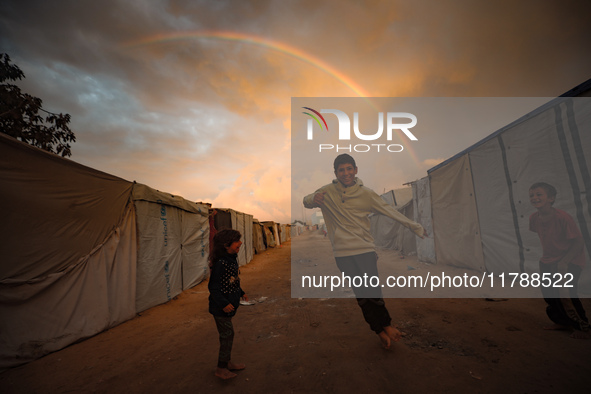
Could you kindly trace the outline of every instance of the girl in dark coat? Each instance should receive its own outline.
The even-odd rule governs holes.
[[[232,370],[241,370],[245,368],[245,364],[236,364],[231,362],[231,353],[233,342],[234,332],[232,320],[240,303],[241,298],[248,302],[248,298],[240,286],[239,269],[237,258],[237,254],[242,244],[240,240],[241,234],[237,230],[226,229],[219,232],[213,237],[213,250],[209,258],[209,265],[211,270],[208,287],[210,293],[209,300],[209,311],[214,317],[219,334],[220,346],[218,361],[215,375],[223,379],[228,379],[237,376]]]

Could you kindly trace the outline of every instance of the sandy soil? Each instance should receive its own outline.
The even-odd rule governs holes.
[[[510,299],[503,301],[488,301],[484,299],[390,299],[386,301],[394,321],[407,335],[389,350],[382,349],[377,336],[369,330],[355,301],[351,299],[292,299],[290,291],[290,242],[255,257],[251,263],[241,269],[243,287],[252,299],[263,301],[251,306],[242,306],[234,319],[235,335],[233,361],[247,363],[247,369],[238,373],[238,377],[226,382],[214,377],[218,346],[217,334],[213,320],[207,311],[207,283],[202,283],[168,303],[151,309],[121,325],[31,363],[0,374],[0,391],[7,393],[55,393],[78,392],[116,393],[199,393],[222,392],[260,393],[265,392],[307,393],[314,392],[340,393],[411,392],[538,393],[588,391],[591,386],[591,340],[572,340],[567,332],[542,330],[548,323],[543,299]],[[332,260],[324,237],[317,233],[307,233],[291,241],[305,244],[317,251],[316,259]],[[399,264],[419,264],[415,258],[407,257]],[[391,251],[381,251],[380,256],[390,253],[389,259],[396,254]],[[584,305],[591,312],[591,300],[586,299]]]

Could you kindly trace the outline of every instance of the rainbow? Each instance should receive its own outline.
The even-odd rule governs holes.
[[[162,43],[193,39],[210,39],[244,43],[272,50],[286,55],[306,63],[330,75],[347,87],[358,96],[362,98],[369,103],[372,107],[377,109],[374,104],[370,101],[368,93],[351,78],[314,56],[300,49],[278,41],[272,40],[254,35],[230,31],[185,31],[183,32],[173,32],[161,33],[146,37],[141,38],[123,43],[122,47],[126,48],[150,45]],[[405,148],[416,165],[420,167],[420,162],[415,151],[410,145],[406,144]],[[402,142],[403,139],[400,131],[398,131],[398,137]],[[314,118],[310,113],[306,114]]]
[[[186,32],[180,32],[162,33],[124,43],[122,47],[133,47],[180,40],[195,39],[214,39],[239,42],[253,45],[273,50],[297,59],[315,67],[329,74],[353,91],[357,96],[365,98],[369,96],[365,91],[350,78],[341,72],[314,56],[297,48],[284,43],[264,38],[249,34],[227,31],[190,31]]]

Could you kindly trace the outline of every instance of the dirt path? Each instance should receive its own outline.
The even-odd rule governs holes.
[[[94,337],[26,365],[0,374],[0,391],[7,393],[55,393],[78,392],[117,393],[191,393],[232,392],[251,393],[274,392],[300,393],[321,392],[335,393],[418,392],[538,393],[586,391],[591,387],[591,341],[572,340],[566,332],[551,332],[540,329],[547,324],[543,300],[532,299],[492,302],[481,299],[410,299],[386,300],[393,319],[407,335],[389,351],[381,349],[377,336],[370,331],[363,319],[355,301],[350,299],[292,299],[290,291],[290,257],[291,243],[256,256],[250,264],[241,268],[243,287],[252,299],[267,298],[251,306],[241,306],[234,321],[236,331],[233,359],[247,364],[247,368],[231,381],[222,381],[214,376],[218,345],[216,328],[207,310],[207,282],[202,283],[168,303],[148,310],[132,320]],[[330,253],[321,234],[307,233],[291,241],[307,243],[318,252],[317,259],[331,259]],[[583,300],[587,311],[591,312],[590,300]],[[407,258],[402,264],[412,264],[414,260]]]

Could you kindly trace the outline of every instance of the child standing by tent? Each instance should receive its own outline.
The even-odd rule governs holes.
[[[577,296],[578,281],[585,262],[583,237],[573,218],[567,212],[553,207],[557,192],[553,186],[543,182],[533,184],[529,190],[530,204],[538,210],[530,216],[530,230],[537,233],[542,244],[543,254],[539,264],[540,268],[540,275],[549,274],[553,279],[555,274],[560,274],[564,277],[567,273],[572,274],[572,278],[570,291],[557,287],[541,287],[543,296],[547,304],[546,312],[548,316],[555,324],[547,329],[573,329],[572,338],[585,339],[589,337],[589,323],[581,302]]]
[[[213,315],[219,335],[220,347],[217,367],[215,375],[223,379],[228,379],[238,376],[231,370],[241,370],[245,368],[245,364],[236,364],[231,362],[231,352],[233,343],[234,333],[232,318],[235,314],[241,298],[248,299],[240,284],[237,254],[242,244],[240,231],[225,229],[215,234],[213,238],[213,249],[209,259],[211,272],[208,287],[210,293],[209,300],[209,312]]]

